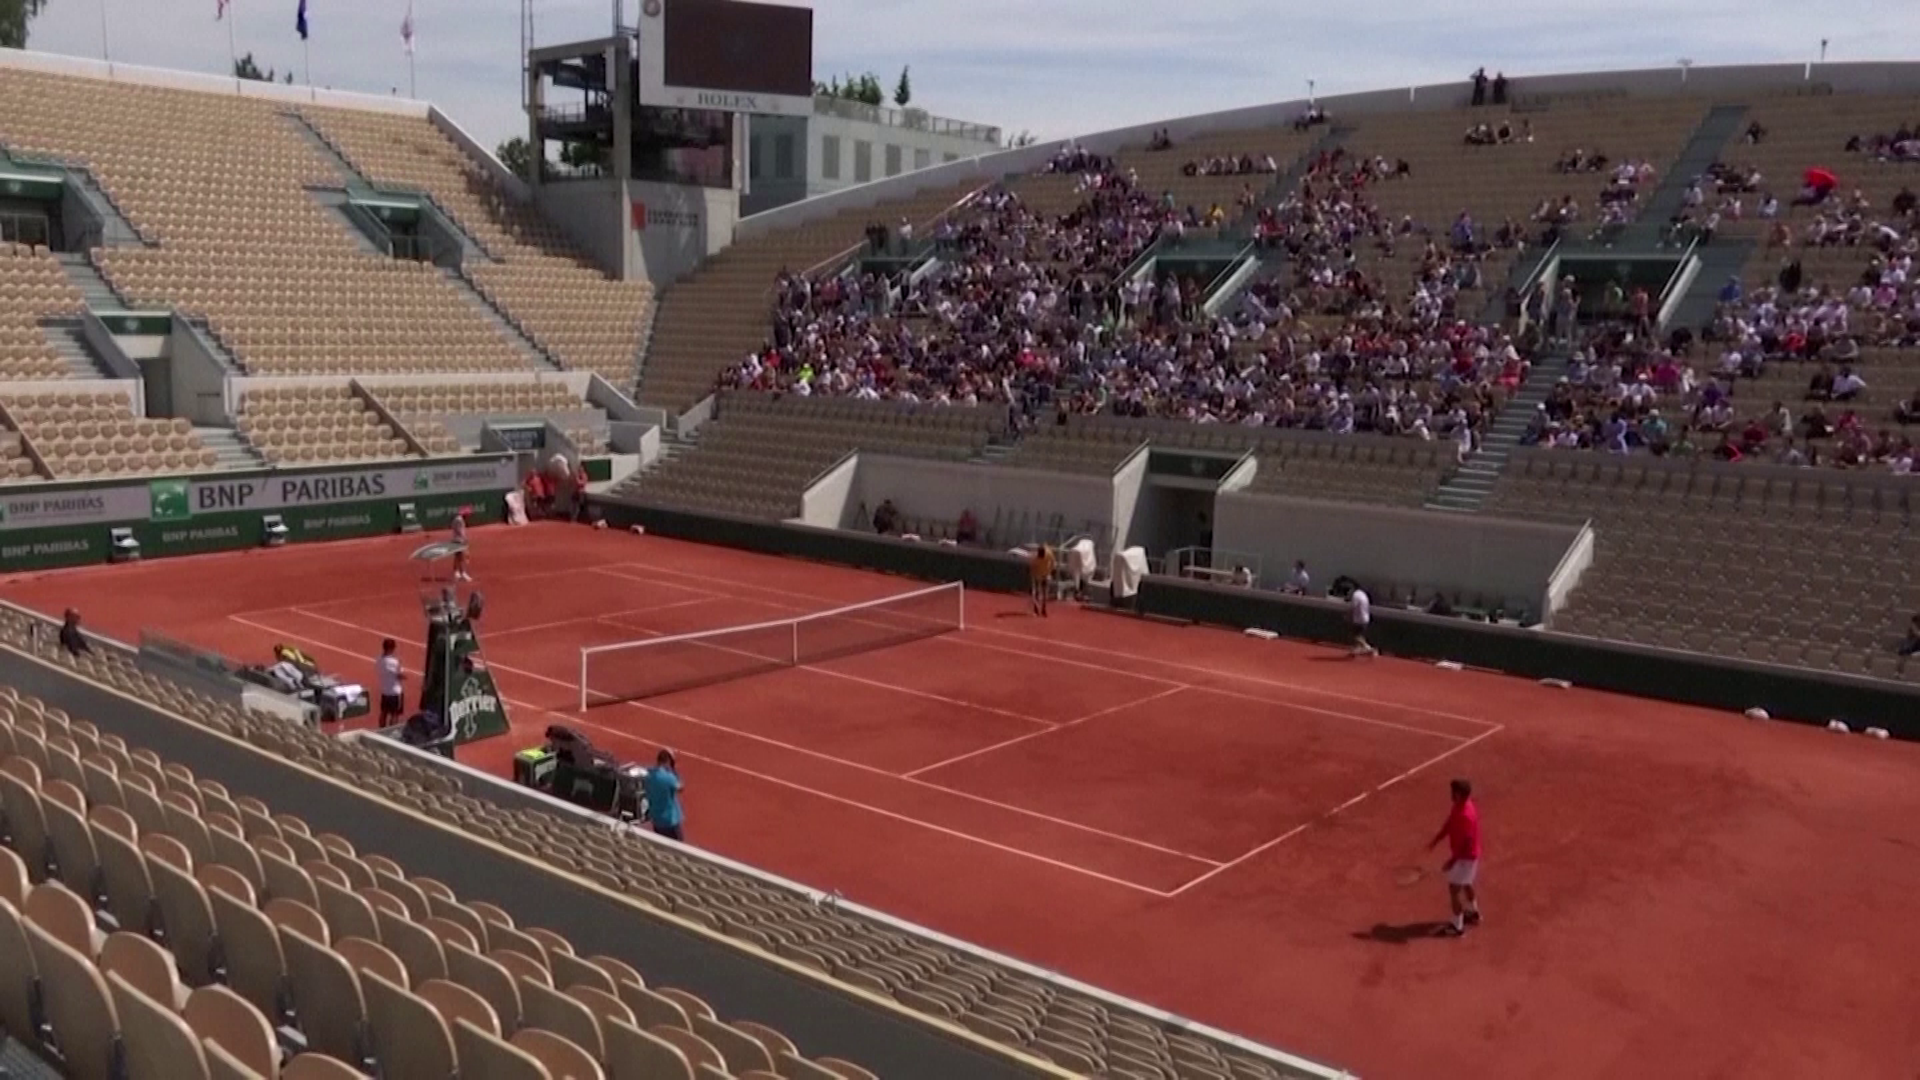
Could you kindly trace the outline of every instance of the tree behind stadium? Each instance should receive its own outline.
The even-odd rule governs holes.
[[[28,24],[45,6],[47,0],[0,0],[0,47],[15,48],[25,48],[27,40]]]

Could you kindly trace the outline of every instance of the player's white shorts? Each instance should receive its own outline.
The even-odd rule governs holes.
[[[1474,885],[1476,880],[1479,860],[1456,860],[1447,868],[1446,877],[1449,885],[1455,887],[1465,887]]]

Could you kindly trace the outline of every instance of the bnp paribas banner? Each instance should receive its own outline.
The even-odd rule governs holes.
[[[497,492],[514,489],[518,480],[513,458],[494,459],[422,463],[322,471],[220,474],[156,479],[140,484],[74,488],[50,491],[18,490],[0,493],[0,532],[146,522],[161,523],[184,522],[202,515],[297,509],[337,504]]]

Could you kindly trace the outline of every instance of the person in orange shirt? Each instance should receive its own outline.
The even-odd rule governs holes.
[[[1055,553],[1049,544],[1039,544],[1030,559],[1030,586],[1032,609],[1035,614],[1043,617],[1048,614],[1048,595],[1055,564]]]

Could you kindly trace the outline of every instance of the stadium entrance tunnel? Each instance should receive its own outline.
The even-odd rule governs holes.
[[[1608,293],[1617,284],[1622,298],[1630,298],[1638,289],[1645,289],[1652,301],[1651,310],[1658,315],[1680,299],[1698,276],[1701,261],[1691,248],[1676,251],[1627,254],[1610,252],[1591,254],[1563,254],[1551,262],[1541,280],[1571,280],[1579,299],[1579,321],[1584,324],[1597,324],[1627,313],[1626,301],[1609,302]]]

